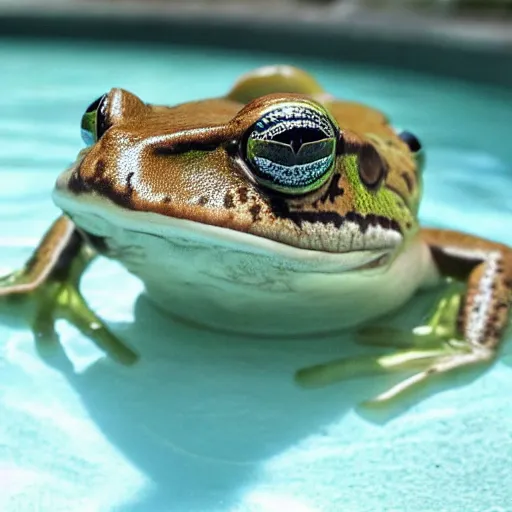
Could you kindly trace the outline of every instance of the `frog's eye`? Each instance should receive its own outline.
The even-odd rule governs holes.
[[[415,135],[410,132],[406,131],[402,131],[399,135],[400,139],[406,143],[412,153],[416,153],[420,152],[422,148],[421,144],[419,140]]]
[[[399,136],[408,146],[410,150],[413,154],[417,164],[418,171],[421,173],[425,165],[425,157],[423,149],[420,141],[415,135],[410,132],[406,131],[402,131]]]
[[[105,110],[107,94],[104,94],[89,105],[82,117],[81,124],[81,136],[86,145],[90,146],[96,142],[102,135],[107,127]]]
[[[265,113],[249,130],[245,145],[245,157],[257,182],[269,188],[287,194],[303,194],[317,189],[327,181],[333,171],[336,152],[337,130],[329,116],[322,107],[304,103],[284,103]]]

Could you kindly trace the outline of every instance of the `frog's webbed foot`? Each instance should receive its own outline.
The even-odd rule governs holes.
[[[28,322],[32,330],[39,351],[43,353],[49,342],[58,340],[55,330],[55,322],[60,319],[65,319],[91,340],[111,357],[124,364],[132,364],[137,358],[136,354],[118,340],[102,321],[88,306],[79,289],[80,277],[94,257],[93,251],[87,246],[71,221],[65,217],[60,217],[51,227],[45,235],[39,246],[24,268],[0,279],[0,298],[11,302],[22,301],[30,303],[28,308],[29,314]]]
[[[451,287],[440,300],[434,313],[426,324],[415,328],[411,331],[401,330],[385,326],[370,326],[360,329],[357,334],[358,342],[373,346],[399,348],[398,352],[375,355],[366,355],[354,358],[346,358],[299,370],[296,377],[299,384],[309,387],[325,385],[338,381],[356,377],[369,376],[394,372],[401,372],[409,374],[403,380],[366,404],[370,405],[389,401],[409,389],[437,373],[443,373],[454,368],[477,362],[478,358],[464,342],[457,339],[456,328],[457,313],[460,305],[460,294]]]
[[[367,328],[360,332],[361,341],[373,345],[386,346],[399,345],[404,349],[395,353],[341,360],[300,370],[297,374],[298,383],[307,386],[316,386],[356,376],[402,371],[409,374],[406,378],[368,403],[373,404],[387,402],[435,376],[468,366],[492,361],[495,357],[508,322],[511,304],[512,276],[512,251],[505,246],[459,234],[429,231],[425,234],[441,273],[447,276],[467,280],[467,289],[460,291],[459,283],[453,283],[442,297],[429,321],[425,325],[415,328],[411,334],[402,333],[390,328]],[[452,246],[433,245],[439,239],[451,241]]]
[[[441,340],[448,340],[458,337],[456,321],[460,307],[460,303],[464,288],[459,282],[448,281],[448,286],[441,295],[438,295],[434,309],[425,323],[410,329],[403,329],[385,325],[367,325],[359,328],[356,332],[356,339],[359,344],[377,347],[415,349],[432,349],[438,347]]]

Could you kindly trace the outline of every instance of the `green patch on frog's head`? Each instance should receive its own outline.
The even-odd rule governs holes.
[[[262,194],[272,213],[271,222],[256,224],[251,227],[252,232],[271,238],[278,222],[285,220],[294,224],[303,246],[334,252],[346,252],[366,250],[387,250],[391,252],[414,235],[418,229],[416,215],[421,193],[421,181],[416,158],[409,144],[386,124],[381,132],[363,134],[351,129],[350,117],[345,119],[340,105],[336,103],[335,116],[324,106],[297,103],[279,104],[268,110],[248,131],[244,162],[248,172],[257,183],[263,186]]]
[[[363,217],[374,216],[388,220],[390,224],[404,235],[418,227],[415,216],[415,205],[407,195],[402,195],[386,183],[390,171],[385,167],[383,171],[382,184],[375,188],[367,183],[362,177],[364,165],[372,165],[365,162],[367,150],[355,155],[349,155],[343,158],[342,166],[344,171],[347,195],[347,202],[352,203],[353,210]]]

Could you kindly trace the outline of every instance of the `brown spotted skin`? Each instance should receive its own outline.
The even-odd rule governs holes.
[[[385,371],[416,360],[427,367],[380,397],[383,401],[432,375],[462,366],[491,360],[495,356],[510,316],[512,288],[512,248],[458,232],[418,228],[417,214],[421,196],[421,171],[417,158],[395,132],[382,113],[363,105],[333,99],[307,72],[283,65],[260,69],[243,76],[225,97],[169,107],[150,105],[125,90],[112,89],[102,105],[101,139],[80,153],[75,164],[58,178],[57,190],[77,201],[100,198],[98,212],[111,203],[135,212],[149,212],[248,233],[296,247],[328,252],[357,252],[353,244],[355,235],[386,232],[386,254],[396,249],[397,258],[365,260],[366,264],[351,270],[351,279],[371,268],[393,273],[382,287],[386,300],[396,296],[395,282],[416,277],[415,287],[447,275],[468,283],[458,314],[458,340],[442,341],[437,351],[416,347],[394,359],[387,357]],[[0,280],[0,296],[33,296],[38,304],[33,329],[37,337],[54,334],[53,322],[58,318],[66,318],[120,361],[135,361],[133,352],[121,345],[88,307],[78,291],[80,277],[95,252],[109,254],[109,238],[101,233],[92,235],[63,215],[53,224],[24,268]],[[299,197],[275,193],[257,184],[243,158],[244,138],[252,125],[273,105],[288,101],[320,104],[329,114],[340,133],[332,176],[318,189]],[[340,311],[338,291],[339,280],[327,294],[322,280],[317,296],[329,306],[328,315],[336,319]],[[365,277],[367,288],[360,295],[365,305],[376,286]],[[354,287],[344,298],[351,303],[361,287]],[[351,243],[335,245],[342,232]],[[450,308],[447,322],[455,323],[456,311]],[[372,372],[380,367],[381,357],[372,361]],[[144,265],[151,267],[153,262],[148,258]],[[351,231],[356,224],[359,232]]]
[[[378,224],[398,231],[406,237],[419,229],[415,220],[421,192],[421,183],[415,159],[381,113],[364,105],[336,100],[306,79],[303,71],[291,71],[285,80],[268,78],[255,87],[253,75],[239,82],[227,97],[188,103],[171,107],[147,105],[132,94],[120,89],[111,90],[105,107],[108,129],[96,144],[84,152],[74,168],[59,178],[57,188],[79,196],[95,195],[107,198],[126,209],[156,213],[250,233],[291,245],[311,244],[300,234],[303,221],[340,225],[347,219],[357,222],[361,227]],[[256,184],[243,159],[242,151],[245,134],[268,108],[284,101],[319,102],[327,109],[343,134],[332,178],[318,190],[302,196],[288,196],[275,193]],[[410,211],[406,214],[386,215],[361,215],[357,203],[359,193],[348,180],[345,167],[347,155],[357,155],[361,177],[371,193],[384,186],[396,194],[396,202]]]
[[[355,204],[356,192],[347,182],[341,157],[337,160],[332,179],[317,191],[301,197],[288,197],[263,190],[247,178],[240,151],[241,140],[248,129],[272,104],[293,99],[319,102],[327,108],[343,135],[343,152],[358,155],[360,174],[369,183],[379,177],[378,168],[381,162],[385,171],[375,187],[383,186],[395,192],[415,216],[421,199],[421,177],[415,161],[405,144],[397,135],[381,112],[360,104],[335,100],[306,72],[286,66],[259,69],[242,77],[225,98],[194,102],[172,107],[147,105],[131,93],[118,89],[110,91],[106,109],[108,130],[71,171],[60,178],[58,185],[78,195],[84,194],[101,195],[128,209],[153,212],[234,229],[286,241],[286,231],[298,227],[304,220],[340,223],[345,219],[356,220],[362,227],[376,220],[373,215],[360,215]],[[421,233],[441,274],[467,281],[468,287],[459,317],[459,328],[465,339],[476,345],[496,347],[508,322],[512,281],[512,250],[506,246],[457,232],[424,229]],[[42,248],[59,242],[52,234],[63,229],[69,237],[69,222],[59,221]],[[44,270],[45,257],[38,257],[32,265],[35,277]],[[376,219],[398,230],[404,227],[388,219]],[[131,158],[130,170],[126,170],[123,158],[125,154]],[[412,230],[416,227],[410,223],[405,228]]]
[[[434,259],[443,275],[467,281],[467,290],[460,310],[458,322],[459,329],[465,340],[475,347],[497,348],[509,320],[512,295],[512,250],[505,245],[489,241],[470,235],[448,230],[424,229],[421,236],[431,248]]]
[[[50,276],[55,277],[58,273],[60,278],[65,280],[67,276],[67,271],[73,258],[75,257],[83,243],[83,239],[78,233],[75,226],[68,217],[61,216],[50,227],[42,239],[39,246],[21,272],[8,276],[5,281],[0,284],[0,296],[15,295],[22,295],[32,292],[45,282]]]

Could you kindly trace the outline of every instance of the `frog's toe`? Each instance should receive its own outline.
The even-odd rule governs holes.
[[[439,343],[438,339],[434,331],[429,325],[421,326],[411,330],[399,329],[393,327],[382,325],[380,326],[376,325],[374,326],[366,326],[359,329],[356,333],[356,340],[359,344],[379,347],[404,348],[433,346]]]
[[[102,321],[88,306],[79,290],[80,278],[95,255],[85,244],[71,221],[61,216],[51,227],[34,253],[23,269],[10,274],[0,279],[0,298],[11,306],[16,306],[18,316],[29,323],[40,353],[45,355],[58,339],[55,329],[56,320],[65,319],[114,359],[124,364],[133,364],[137,359],[136,354],[118,340]]]
[[[409,374],[403,380],[372,400],[368,401],[365,405],[376,405],[389,402],[415,387],[423,383],[432,377],[466,366],[488,362],[494,357],[494,350],[484,347],[475,347],[464,341],[454,339],[446,341],[438,339],[436,345],[431,339],[428,343],[432,346],[405,349],[391,354],[382,354],[375,356],[364,356],[353,358],[347,358],[301,369],[296,374],[296,382],[305,387],[317,387],[356,377],[372,376],[397,372]]]
[[[451,351],[447,349],[444,354],[440,354],[436,357],[430,358],[426,358],[424,368],[403,380],[392,387],[375,398],[366,402],[365,405],[374,406],[387,403],[403,395],[405,392],[410,391],[434,377],[464,367],[484,363],[488,363],[494,359],[495,353],[493,350],[486,347],[471,347],[468,345],[461,344],[458,340],[454,340],[454,344],[460,346]]]
[[[434,349],[427,349],[408,349],[391,354],[367,355],[344,358],[313,366],[300,369],[296,374],[296,379],[299,384],[305,387],[318,387],[353,378],[383,374],[395,371],[417,370],[422,368],[444,354],[444,349],[440,348]]]
[[[34,287],[28,286],[24,283],[24,277],[21,273],[15,278],[5,279],[0,285],[0,297],[7,301],[24,301],[26,306],[24,310],[27,315],[26,320],[32,330],[38,351],[43,355],[47,355],[59,340],[55,328],[56,322],[60,319],[66,320],[92,341],[112,358],[123,364],[133,364],[137,358],[136,354],[118,340],[114,334],[107,328],[103,322],[89,307],[72,279],[60,281],[51,277]],[[20,281],[27,290],[20,295]]]
[[[457,337],[457,321],[461,298],[460,287],[459,283],[450,283],[442,293],[425,323],[408,330],[384,325],[371,325],[361,327],[356,333],[356,339],[358,343],[366,345],[396,348],[435,348],[445,341]]]
[[[363,356],[355,357],[343,358],[325,363],[303,368],[298,370],[295,375],[295,379],[298,384],[303,387],[310,388],[322,387],[336,382],[353,378],[375,375],[377,373],[382,373],[382,369],[379,365],[378,357]]]
[[[94,342],[98,347],[109,355],[109,357],[123,364],[128,365],[135,363],[138,358],[136,354],[113,334],[104,323],[88,305],[76,286],[71,283],[65,283],[55,298],[53,313],[54,319],[63,318],[73,325],[84,335]]]

